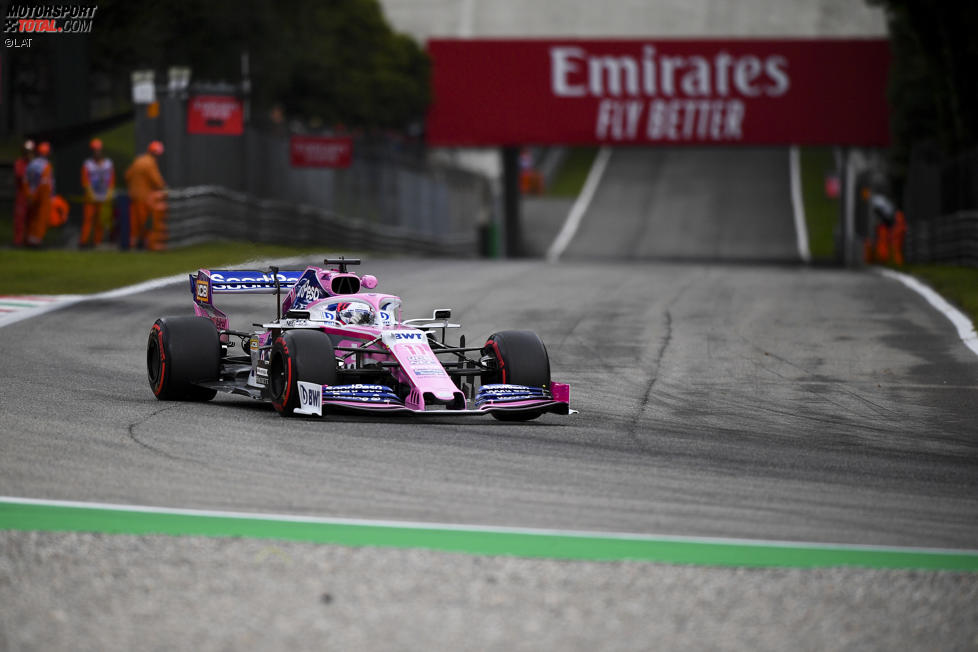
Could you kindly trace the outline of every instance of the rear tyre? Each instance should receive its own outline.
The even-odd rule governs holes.
[[[207,401],[216,396],[216,390],[197,386],[198,382],[216,381],[220,374],[221,347],[217,327],[206,317],[165,317],[157,320],[150,331],[147,348],[147,369],[150,386],[158,400]]]
[[[494,369],[483,375],[483,384],[502,383],[548,388],[551,382],[549,357],[545,346],[537,334],[531,331],[519,330],[510,330],[493,334],[489,337],[483,350],[488,355],[494,359]],[[539,417],[543,412],[518,413],[492,412],[492,417],[502,421],[527,421]]]
[[[281,417],[290,417],[294,415],[293,411],[299,404],[299,395],[297,383],[299,380],[324,385],[336,385],[337,377],[336,361],[332,342],[328,335],[320,331],[310,330],[294,330],[285,332],[274,340],[269,363],[269,378],[268,391],[274,407]]]

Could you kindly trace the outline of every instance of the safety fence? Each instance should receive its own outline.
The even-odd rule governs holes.
[[[491,181],[483,176],[430,160],[420,139],[381,134],[351,134],[352,152],[347,163],[338,167],[308,167],[292,164],[293,127],[259,120],[245,125],[239,135],[192,133],[188,126],[188,97],[169,95],[161,98],[159,116],[151,119],[145,111],[135,111],[136,150],[142,150],[151,139],[163,140],[166,150],[160,161],[162,175],[170,187],[186,189],[170,192],[170,247],[214,237],[245,237],[263,241],[302,244],[337,242],[349,247],[368,240],[373,249],[435,253],[447,248],[452,255],[477,254],[479,238],[499,210]],[[301,133],[305,136],[327,135],[331,133]]]
[[[168,247],[177,248],[203,242],[225,239],[292,245],[318,245],[339,249],[365,249],[380,252],[469,257],[478,255],[479,237],[474,226],[436,232],[340,215],[328,210],[306,204],[298,204],[277,200],[264,200],[217,186],[198,186],[172,190],[168,193]]]
[[[957,211],[957,212],[927,220],[918,221],[911,224],[906,243],[906,254],[909,261],[919,263],[937,263],[968,266],[978,266],[978,211]]]
[[[909,226],[906,248],[908,261],[915,262],[978,266],[978,150],[967,151],[952,157],[945,157],[935,143],[921,143],[913,148],[908,168],[907,181],[904,191],[904,204]]]

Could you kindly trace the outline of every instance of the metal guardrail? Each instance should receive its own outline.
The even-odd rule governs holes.
[[[334,248],[367,249],[380,252],[471,257],[478,255],[478,234],[474,226],[470,230],[439,233],[423,233],[400,226],[347,217],[317,207],[276,200],[264,200],[217,186],[198,186],[171,190],[168,194],[168,247],[175,248],[221,239],[230,239],[279,244],[325,245]]]
[[[906,244],[907,259],[911,262],[920,263],[938,263],[968,266],[978,266],[978,210],[962,210],[947,215],[911,223]]]

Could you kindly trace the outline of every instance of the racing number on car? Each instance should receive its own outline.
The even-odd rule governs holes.
[[[424,347],[409,345],[401,345],[401,348],[407,352],[407,358],[410,365],[421,365],[438,363],[438,360],[428,353]]]
[[[208,290],[208,286],[207,282],[202,280],[198,280],[196,284],[196,294],[199,299],[207,303],[209,294]]]

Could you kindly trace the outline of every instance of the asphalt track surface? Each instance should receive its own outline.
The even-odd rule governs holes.
[[[602,180],[574,238],[563,254],[563,259],[720,261],[795,262],[799,260],[789,187],[788,149],[784,148],[754,148],[637,147],[614,149]]]

